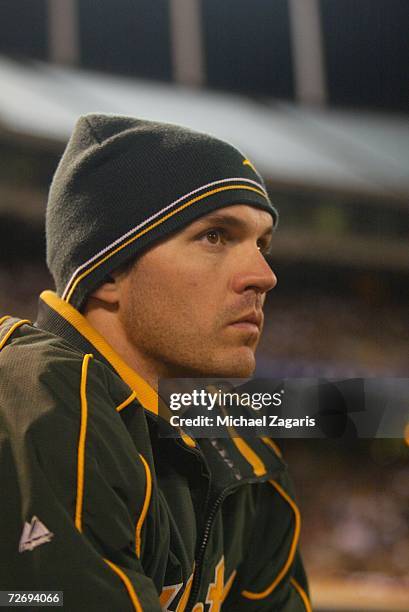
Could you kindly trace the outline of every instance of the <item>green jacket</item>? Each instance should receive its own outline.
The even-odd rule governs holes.
[[[51,292],[42,293],[38,320],[35,325],[10,317],[0,318],[0,473],[1,495],[0,528],[0,590],[64,590],[64,609],[68,612],[182,611],[207,612],[311,611],[305,575],[297,549],[300,527],[300,518],[284,463],[275,444],[269,438],[245,440],[235,438],[195,441],[187,436],[175,440],[157,436],[157,396],[144,380],[128,367],[80,313]]]

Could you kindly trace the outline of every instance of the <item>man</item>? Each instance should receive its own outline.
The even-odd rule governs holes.
[[[47,258],[58,292],[43,292],[36,325],[7,316],[0,320],[2,514],[0,528],[2,547],[1,589],[64,591],[64,609],[71,611],[191,611],[195,612],[283,610],[287,612],[310,610],[304,571],[297,548],[301,520],[277,446],[269,439],[194,440],[182,432],[177,440],[158,436],[158,379],[162,377],[249,377],[255,368],[254,355],[263,324],[262,308],[266,294],[277,282],[265,259],[276,218],[263,182],[249,160],[229,144],[183,128],[124,117],[90,115],[79,119],[52,182],[47,211]]]

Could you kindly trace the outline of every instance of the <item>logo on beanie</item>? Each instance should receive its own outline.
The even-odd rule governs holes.
[[[243,161],[243,165],[247,165],[250,166],[251,169],[257,174],[258,174],[254,166],[251,162],[250,160],[246,159]]]

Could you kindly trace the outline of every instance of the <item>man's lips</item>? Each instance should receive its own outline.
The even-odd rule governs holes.
[[[231,323],[229,324],[237,329],[241,329],[246,331],[250,331],[258,333],[260,332],[263,320],[263,316],[262,313],[257,313],[253,312],[239,318]]]

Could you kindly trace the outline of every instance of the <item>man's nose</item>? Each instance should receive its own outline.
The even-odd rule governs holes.
[[[233,279],[233,288],[235,292],[242,293],[247,290],[253,290],[259,293],[265,293],[274,288],[277,283],[277,277],[261,252],[258,250],[246,259]]]

